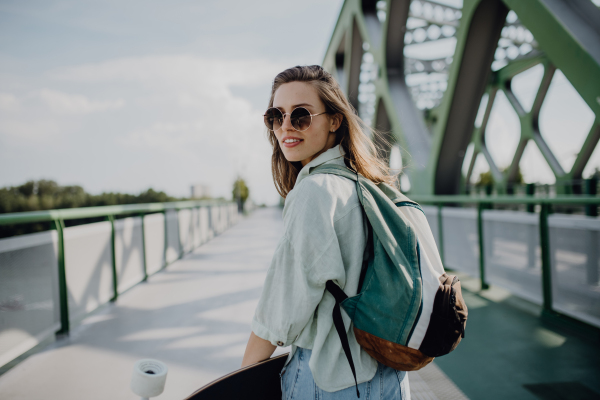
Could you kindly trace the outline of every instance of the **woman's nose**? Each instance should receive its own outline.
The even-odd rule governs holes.
[[[291,120],[291,116],[288,114],[287,114],[283,116],[283,120],[282,127],[281,127],[283,131],[294,130],[294,128],[292,125]]]

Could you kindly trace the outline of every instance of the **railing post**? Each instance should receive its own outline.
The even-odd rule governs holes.
[[[142,259],[144,275],[143,281],[145,281],[148,279],[147,266],[146,252],[145,233],[145,225],[144,223],[145,215],[144,213],[140,213],[141,225],[141,229],[142,235],[141,233],[142,245]]]
[[[213,206],[213,204],[211,201],[210,205],[207,206],[208,218],[208,233],[207,238],[209,239],[215,236],[214,234],[213,227],[213,214],[212,210]]]
[[[598,179],[595,177],[593,177],[585,180],[585,193],[588,195],[597,195],[597,187]],[[587,216],[591,216],[595,217],[598,216],[598,206],[594,204],[589,204],[585,206],[585,213]]]
[[[543,310],[546,312],[552,312],[552,294],[551,271],[550,246],[548,220],[548,216],[550,212],[550,205],[542,202],[539,219],[541,258],[542,280],[543,306]]]
[[[528,183],[526,186],[526,195],[529,196],[534,196],[535,194],[535,184],[533,183]],[[535,205],[533,204],[527,204],[526,207],[526,211],[529,213],[534,213],[535,209]]]
[[[201,208],[202,207],[198,206],[195,208],[196,212],[196,217],[197,229],[194,230],[195,234],[197,233],[198,236],[197,241],[195,237],[194,238],[193,248],[195,249],[201,245],[201,240],[202,242],[201,235]],[[198,243],[198,246],[196,246],[196,243]]]
[[[66,278],[65,260],[64,241],[64,233],[65,225],[63,219],[59,219],[52,221],[52,228],[56,229],[58,238],[58,273],[59,295],[59,306],[61,327],[57,334],[64,335],[68,334],[70,330],[70,325],[68,303],[68,290]]]
[[[485,278],[485,263],[484,240],[483,225],[482,212],[488,206],[478,202],[477,207],[477,224],[478,228],[479,250],[479,263],[480,281],[481,289],[484,290],[489,288]]]
[[[112,260],[113,284],[114,293],[113,298],[109,301],[116,301],[118,297],[118,282],[116,262],[116,250],[115,246],[116,238],[115,228],[114,215],[107,215],[107,219],[111,224],[111,244],[112,252],[111,250]]]
[[[167,215],[167,211],[165,208],[162,212],[164,217],[164,244],[163,265],[161,269],[166,268],[167,264],[168,242],[168,230]]]
[[[184,247],[182,243],[182,239],[180,234],[179,213],[180,209],[178,207],[175,211],[176,215],[177,227],[177,242],[179,247],[178,252],[178,259],[182,258],[184,254]]]
[[[438,228],[439,248],[440,258],[442,262],[443,265],[444,262],[444,250],[443,229],[443,224],[442,211],[443,205],[444,204],[440,203],[437,205],[438,211]]]

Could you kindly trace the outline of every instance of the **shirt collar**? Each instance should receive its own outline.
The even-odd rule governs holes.
[[[339,158],[343,157],[345,153],[343,149],[339,144],[324,152],[304,166],[299,173],[296,182],[295,186],[303,179],[309,175],[311,170],[316,167],[323,164]]]

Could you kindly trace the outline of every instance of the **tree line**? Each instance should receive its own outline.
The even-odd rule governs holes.
[[[95,195],[88,193],[79,185],[63,186],[52,180],[31,180],[21,185],[0,188],[0,214],[70,208],[132,204],[155,203],[188,200],[190,198],[181,198],[170,196],[162,191],[156,191],[151,188],[137,195],[124,193],[106,192]],[[32,233],[51,229],[51,225],[48,221],[43,223],[34,223],[0,226],[0,238],[8,237],[28,233]],[[238,177],[233,186],[232,199],[237,202],[241,210],[249,195],[249,190],[244,180]],[[105,220],[105,217],[91,218],[65,221],[66,226],[72,226]]]
[[[0,213],[7,213],[83,207],[164,202],[182,200],[182,199],[170,196],[161,191],[156,191],[151,188],[137,195],[111,192],[95,195],[87,193],[81,186],[62,186],[51,180],[42,180],[36,181],[32,180],[18,186],[0,188]]]
[[[156,191],[151,188],[137,195],[132,194],[108,192],[95,195],[88,193],[79,185],[63,186],[52,180],[31,180],[21,185],[0,188],[0,214],[9,213],[83,207],[133,204],[167,202],[187,199],[170,196],[162,191]],[[50,223],[31,223],[0,226],[0,238],[22,234],[42,231],[50,229]],[[103,218],[89,218],[91,219],[65,221],[67,226],[71,226],[103,220]]]

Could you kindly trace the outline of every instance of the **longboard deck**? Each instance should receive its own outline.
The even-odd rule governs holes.
[[[281,400],[282,395],[279,375],[284,365],[289,353],[286,353],[252,365],[240,369],[213,381],[201,388],[184,400],[247,399],[276,400]]]

